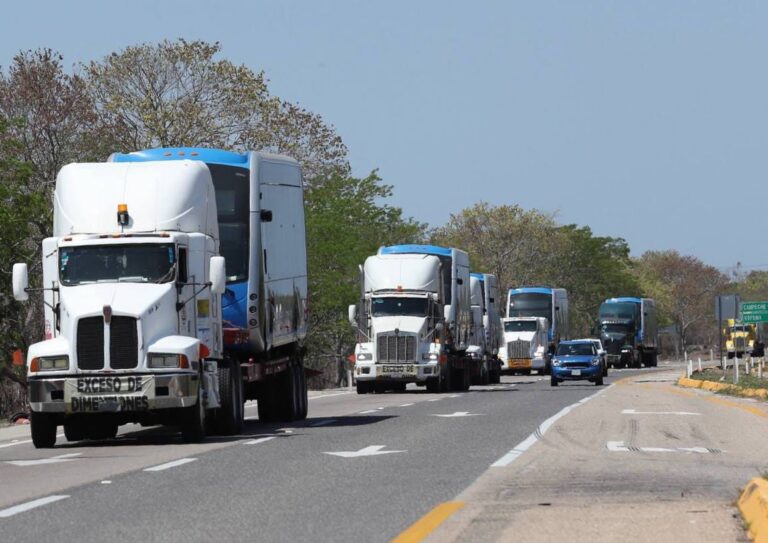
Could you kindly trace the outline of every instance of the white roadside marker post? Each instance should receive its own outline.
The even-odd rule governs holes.
[[[701,372],[702,372],[702,364],[701,357],[699,357],[698,360],[698,371]]]
[[[738,384],[739,378],[739,362],[738,353],[734,359],[734,384]]]

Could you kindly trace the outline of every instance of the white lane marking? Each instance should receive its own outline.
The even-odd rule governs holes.
[[[339,392],[341,393],[336,393],[323,395],[313,396],[308,398],[309,400],[320,399],[338,396],[351,394],[351,392]]]
[[[317,427],[329,425],[334,423],[337,422],[337,419],[325,419],[311,424],[312,427]]]
[[[295,428],[287,427],[285,428],[281,428],[276,431],[282,432],[286,434],[290,434],[294,432]]]
[[[401,453],[408,452],[405,450],[393,450],[385,451],[383,450],[387,445],[374,445],[372,446],[365,447],[357,451],[324,452],[324,454],[332,455],[347,458],[351,458],[367,456],[372,456],[397,453]]]
[[[553,424],[559,419],[567,414],[576,407],[585,403],[610,389],[613,385],[612,384],[594,394],[564,408],[559,412],[546,420],[531,434],[527,438],[517,445],[510,451],[493,463],[490,467],[505,467],[509,465],[539,440]]]
[[[28,502],[0,510],[0,518],[7,518],[20,513],[51,503],[71,497],[68,495],[53,495],[47,497],[41,498]]]
[[[451,414],[434,414],[430,416],[433,416],[447,418],[467,417],[476,416],[480,416],[484,414],[480,414],[465,412],[455,412]]]
[[[432,399],[426,400],[430,402],[434,402],[442,400],[444,398],[434,398]]]
[[[0,445],[0,449],[27,443],[31,443],[32,441],[31,439],[25,440],[13,439],[11,442],[3,444]],[[59,433],[56,437],[63,437],[64,435],[63,433]]]
[[[460,396],[458,394],[454,394],[447,397],[452,398],[456,398]]]
[[[412,406],[415,404],[413,403],[405,403],[407,404],[402,404],[398,407],[407,407]]]
[[[30,439],[28,440],[13,440],[12,442],[0,445],[0,449],[22,444],[26,443],[30,443],[33,441]]]
[[[104,485],[107,485],[112,483],[112,481],[110,480],[102,480],[100,483]]]
[[[361,414],[367,414],[374,413],[378,410],[376,409],[371,409],[364,411],[358,413]]]
[[[144,469],[143,471],[150,472],[156,472],[165,470],[186,464],[198,460],[195,458],[184,458],[169,462],[159,465]]]
[[[254,445],[266,442],[274,439],[278,436],[270,436],[266,437],[258,438],[243,442],[244,445]]]
[[[620,414],[635,415],[669,415],[692,416],[698,416],[702,413],[693,412],[677,411],[669,411],[647,412],[639,412],[633,409],[624,409]]]
[[[664,453],[684,452],[691,453],[705,454],[722,452],[724,452],[716,449],[710,449],[702,447],[683,447],[675,448],[653,447],[629,447],[622,441],[607,441],[606,448],[611,452],[641,452]]]
[[[26,460],[6,461],[5,463],[21,467],[25,467],[66,462],[77,460],[76,457],[82,455],[82,453],[69,453],[48,458],[33,460]]]

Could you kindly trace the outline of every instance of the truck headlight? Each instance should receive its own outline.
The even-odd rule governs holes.
[[[42,357],[33,359],[30,365],[30,371],[34,372],[43,371],[60,371],[69,369],[69,361],[68,356],[60,356],[58,357]]]
[[[148,367],[153,368],[189,368],[189,363],[187,358],[185,355],[173,354],[162,354],[150,353],[148,359]]]
[[[422,353],[422,360],[427,361],[436,361],[438,357],[439,356],[435,353]]]
[[[621,349],[621,353],[628,353],[632,350],[630,349]]]
[[[370,355],[366,353],[360,353],[356,355],[356,360],[359,361],[367,361],[371,359],[371,355]]]

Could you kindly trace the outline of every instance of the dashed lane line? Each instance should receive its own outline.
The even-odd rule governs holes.
[[[279,436],[268,436],[266,437],[258,438],[250,440],[243,442],[244,445],[254,445],[262,443],[267,442],[274,439]]]
[[[183,458],[180,459],[144,469],[143,471],[148,472],[157,472],[162,471],[183,465],[198,460],[195,458]]]
[[[493,463],[490,467],[504,467],[508,466],[539,440],[556,421],[566,415],[575,408],[589,401],[610,389],[614,385],[610,385],[598,392],[564,408],[554,415],[546,420],[530,435],[523,441],[517,445],[510,451]]]
[[[27,502],[1,510],[0,511],[0,518],[7,518],[26,511],[71,497],[68,495],[53,495]]]

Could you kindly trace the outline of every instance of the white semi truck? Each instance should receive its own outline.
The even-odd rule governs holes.
[[[284,227],[279,227],[281,239],[274,238],[264,223],[273,222],[272,212],[245,213],[258,219],[239,241],[247,255],[258,242],[258,254],[279,245],[293,253],[294,269],[281,271],[280,282],[291,282],[289,291],[301,300],[277,299],[258,259],[245,273],[261,287],[248,297],[251,315],[268,314],[274,304],[299,303],[290,335],[291,320],[273,322],[294,339],[278,345],[271,333],[262,348],[255,348],[248,330],[223,320],[222,295],[226,295],[233,277],[220,253],[221,215],[216,203],[231,200],[213,184],[210,167],[201,160],[177,160],[65,165],[56,180],[53,236],[43,241],[42,299],[45,305],[45,340],[30,346],[27,359],[32,438],[36,448],[54,446],[58,426],[63,425],[67,440],[114,437],[122,423],[179,425],[185,441],[203,440],[207,426],[224,435],[241,432],[244,400],[252,396],[259,399],[260,419],[293,420],[306,417],[307,400],[300,342],[306,332],[302,309],[306,299],[306,263],[302,212],[279,218],[281,223],[300,224],[301,235],[287,242]],[[30,291],[26,264],[15,264],[12,287],[17,300],[27,300]],[[254,200],[247,197],[254,183],[259,189],[258,164],[271,157],[249,152],[255,177],[242,170],[246,209]],[[293,196],[301,207],[302,197],[300,181]],[[295,160],[274,160],[298,171]],[[261,182],[262,202],[271,189]]]
[[[369,257],[362,268],[361,286],[362,292],[360,303],[349,307],[350,322],[358,329],[358,342],[355,348],[355,373],[358,393],[379,392],[386,390],[404,390],[408,382],[426,385],[428,391],[468,390],[473,371],[479,366],[478,361],[466,356],[471,330],[468,255],[462,251],[422,245],[401,245],[381,248],[377,255]]]
[[[548,318],[540,317],[516,317],[503,319],[504,335],[504,343],[499,356],[502,360],[502,368],[505,373],[514,374],[518,373],[529,374],[533,369],[542,375],[547,372],[549,353],[549,338],[548,334],[549,326]]]
[[[497,277],[492,274],[470,273],[470,286],[473,329],[471,335],[471,344],[467,349],[467,355],[480,361],[479,373],[472,375],[472,384],[481,385],[500,382],[501,362],[498,356],[503,340],[501,321],[498,303],[499,297]]]

